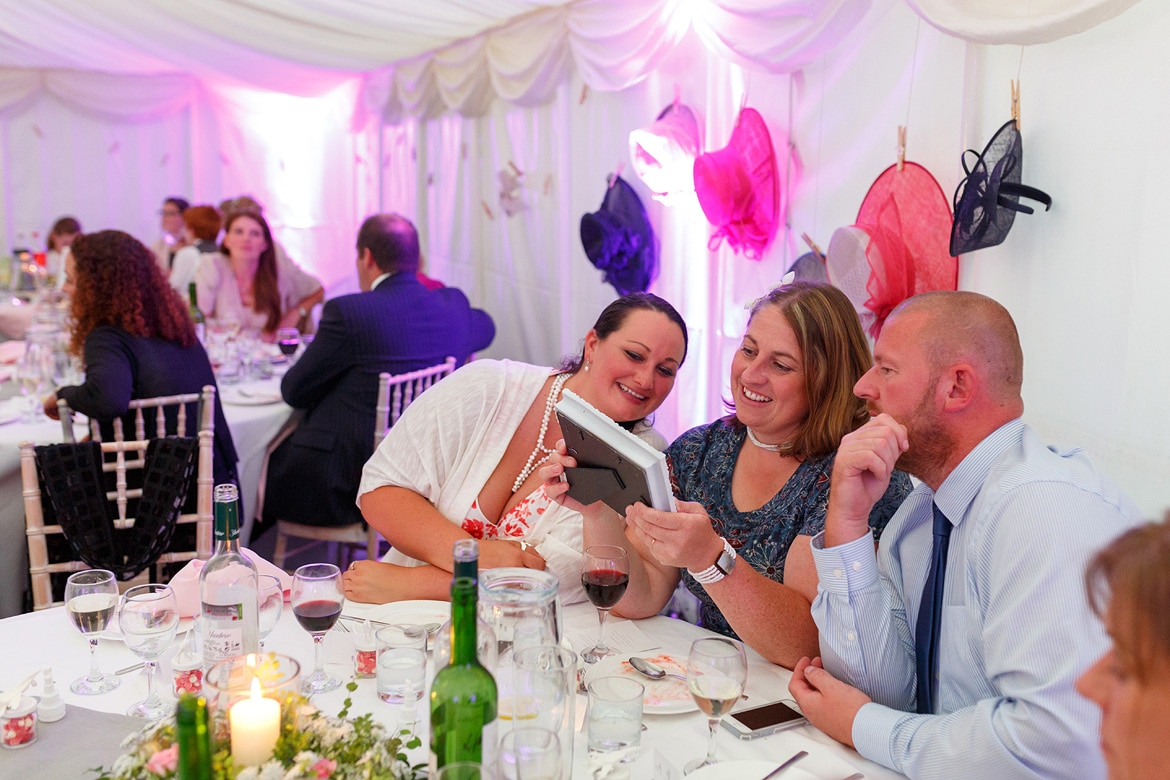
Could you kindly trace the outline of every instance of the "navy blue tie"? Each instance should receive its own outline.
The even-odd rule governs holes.
[[[933,513],[933,543],[931,564],[920,602],[915,635],[917,686],[917,713],[934,714],[937,703],[939,640],[942,614],[945,574],[951,524],[939,508],[932,503]]]

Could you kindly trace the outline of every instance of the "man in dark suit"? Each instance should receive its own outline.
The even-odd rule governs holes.
[[[265,526],[279,519],[314,525],[345,525],[363,519],[354,501],[363,465],[372,453],[376,401],[379,372],[397,374],[435,365],[452,356],[461,364],[491,343],[496,329],[488,313],[471,307],[463,292],[451,286],[428,291],[416,277],[420,256],[418,234],[410,221],[393,213],[370,216],[361,226],[357,239],[357,270],[361,292],[326,301],[315,339],[281,381],[283,400],[305,414],[298,428],[271,454],[263,513]]]

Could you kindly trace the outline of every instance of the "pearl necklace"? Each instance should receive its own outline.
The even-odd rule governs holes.
[[[545,402],[545,408],[536,444],[528,458],[524,468],[517,477],[513,484],[513,493],[517,492],[528,477],[542,464],[547,460],[555,450],[544,446],[544,441],[553,411],[562,389],[571,374],[561,373],[554,379]],[[537,460],[537,456],[543,452],[544,456]]]
[[[770,444],[764,443],[758,439],[750,427],[745,426],[748,439],[756,446],[764,450],[772,452],[778,452],[790,446],[792,442],[786,442],[778,444]]]

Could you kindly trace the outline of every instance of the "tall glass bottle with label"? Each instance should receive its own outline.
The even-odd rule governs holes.
[[[452,584],[451,663],[438,671],[432,684],[430,698],[430,776],[436,776],[439,768],[456,761],[477,761],[488,767],[494,766],[496,750],[497,687],[491,673],[480,664],[477,655],[477,611],[478,585],[474,576],[461,576],[477,570],[478,547],[473,547],[471,561],[467,560],[468,548],[456,545],[455,575]],[[469,569],[469,562],[477,569]]]
[[[258,609],[258,581],[256,566],[240,552],[239,535],[239,502],[237,485],[229,484],[216,485],[214,493],[214,524],[215,552],[200,572],[201,620],[204,668],[208,669],[219,661],[235,656],[259,652]]]
[[[473,537],[456,541],[454,548],[454,557],[453,578],[468,577],[478,582],[478,542]],[[497,658],[497,648],[495,634],[490,624],[477,614],[477,651],[480,664],[494,674]],[[447,619],[435,635],[433,654],[436,669],[441,669],[451,661],[451,637],[452,619]]]

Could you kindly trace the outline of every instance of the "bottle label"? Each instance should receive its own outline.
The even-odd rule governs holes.
[[[243,604],[220,605],[204,603],[202,611],[204,666],[208,667],[217,661],[244,654]]]

